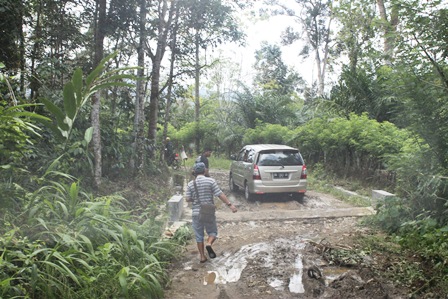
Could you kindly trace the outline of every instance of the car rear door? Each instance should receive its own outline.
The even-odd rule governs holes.
[[[291,186],[298,185],[300,181],[302,169],[304,162],[298,150],[292,149],[273,149],[271,150],[264,150],[259,153],[257,163],[263,185],[268,186]]]

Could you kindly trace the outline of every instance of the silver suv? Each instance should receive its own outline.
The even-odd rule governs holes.
[[[273,193],[285,193],[290,194],[297,200],[302,200],[306,191],[307,183],[307,175],[305,163],[298,149],[285,145],[267,144],[245,145],[237,155],[231,155],[232,161],[230,169],[229,182],[230,191],[236,191],[240,188],[244,189],[245,196],[246,200],[253,201],[257,195]]]

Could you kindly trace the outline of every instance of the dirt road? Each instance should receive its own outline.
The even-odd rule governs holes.
[[[217,200],[218,238],[213,247],[218,256],[201,265],[194,240],[188,245],[184,254],[170,269],[171,284],[164,298],[173,299],[196,298],[212,299],[241,298],[275,299],[282,298],[407,298],[403,293],[373,273],[369,266],[375,262],[374,258],[358,252],[351,246],[353,238],[359,235],[368,233],[368,229],[358,225],[359,219],[374,212],[369,208],[355,208],[328,195],[309,191],[302,202],[297,202],[287,197],[267,197],[253,203],[246,202],[242,193],[231,194],[227,185],[228,174],[224,171],[215,171],[211,175],[238,208],[238,212],[234,214]],[[190,221],[191,211],[187,208],[183,220]]]

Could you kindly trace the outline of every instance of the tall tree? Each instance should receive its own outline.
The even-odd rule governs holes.
[[[442,1],[432,1],[428,2],[412,1],[401,6],[400,15],[404,24],[400,33],[397,37],[399,41],[397,45],[393,69],[395,74],[391,79],[390,89],[397,94],[402,102],[402,112],[396,122],[403,126],[408,126],[417,132],[430,144],[432,152],[444,170],[444,176],[448,171],[448,49],[448,10]]]
[[[397,31],[397,27],[399,22],[399,4],[393,1],[387,2],[384,0],[376,0],[377,2],[381,20],[381,26],[383,30],[384,58],[389,64],[394,55],[395,43]],[[385,6],[389,3],[389,7]],[[390,10],[390,13],[387,12]]]
[[[175,0],[171,1],[163,0],[155,1],[154,9],[152,12],[153,21],[151,21],[152,27],[150,30],[153,34],[156,43],[153,47],[149,47],[147,50],[152,63],[151,75],[150,96],[149,112],[147,117],[148,123],[148,138],[151,142],[155,142],[157,129],[159,105],[160,93],[160,74],[162,66],[162,62],[166,49],[168,40],[168,36],[171,27],[176,6],[179,2]]]
[[[300,8],[291,8],[289,3],[287,5],[277,0],[271,0],[270,3],[274,4],[282,9],[281,13],[293,17],[302,28],[303,33],[299,33],[291,27],[287,28],[283,37],[283,43],[287,45],[301,39],[306,42],[300,54],[306,57],[312,52],[314,58],[317,71],[318,81],[318,95],[322,96],[324,94],[326,73],[330,57],[330,43],[332,42],[331,33],[333,17],[332,12],[332,0],[295,0],[294,2]]]
[[[137,49],[137,61],[139,68],[137,72],[137,76],[139,79],[137,82],[137,87],[135,101],[135,107],[133,137],[133,154],[131,157],[131,166],[134,172],[136,167],[142,167],[144,162],[143,154],[144,156],[144,126],[145,116],[144,112],[145,94],[145,63],[146,41],[147,37],[146,22],[147,11],[146,0],[140,0],[139,27],[139,43]]]
[[[360,64],[375,59],[378,55],[374,48],[375,34],[376,34],[374,25],[376,17],[375,8],[375,4],[365,0],[351,1],[353,0],[340,0],[334,10],[334,14],[336,19],[341,26],[335,38],[337,49],[336,55],[340,56],[340,60],[348,58],[348,63],[350,72],[355,73]]]
[[[243,34],[239,29],[236,21],[233,15],[234,11],[233,7],[225,4],[219,0],[189,0],[184,3],[183,9],[183,14],[186,19],[186,28],[193,28],[193,36],[190,38],[187,37],[185,47],[191,41],[194,47],[191,52],[194,53],[193,64],[195,83],[195,117],[196,127],[199,128],[200,116],[200,81],[201,69],[207,67],[207,63],[201,62],[200,59],[201,49],[205,50],[209,47],[213,47],[226,41],[236,42],[240,41],[244,38]],[[198,135],[195,142],[197,152],[200,150],[200,140]]]
[[[0,62],[3,62],[8,69],[16,71],[20,69],[21,60],[20,53],[20,43],[22,35],[22,24],[25,7],[23,1],[5,0],[0,0],[0,22]]]
[[[278,45],[271,45],[266,42],[263,42],[259,50],[256,50],[255,55],[255,61],[254,68],[256,72],[254,83],[263,90],[270,91],[274,91],[279,94],[284,95],[292,95],[296,90],[300,88],[300,83],[305,84],[296,72],[288,68],[288,67],[284,62],[282,58],[282,51]]]
[[[177,38],[179,26],[179,5],[177,5],[175,13],[174,20],[171,32],[171,39],[170,44],[171,56],[170,60],[169,73],[167,85],[168,85],[167,90],[165,109],[165,116],[163,128],[163,141],[167,137],[168,125],[170,120],[172,97],[173,97],[174,73],[176,58],[178,52],[177,45]],[[160,155],[163,157],[166,155]]]
[[[93,138],[92,138],[94,158],[94,184],[97,188],[101,185],[102,171],[101,137],[100,116],[100,102],[101,94],[99,90],[92,98],[91,120],[93,129]],[[97,0],[96,12],[97,10],[96,16],[94,42],[94,65],[95,67],[102,61],[104,54],[104,43],[106,23],[106,9],[107,0]]]

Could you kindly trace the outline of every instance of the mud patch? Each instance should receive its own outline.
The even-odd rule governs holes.
[[[332,298],[406,298],[406,293],[394,286],[388,281],[381,280],[369,268],[368,263],[374,263],[373,258],[367,255],[357,254],[352,249],[353,240],[360,234],[368,234],[368,229],[358,225],[360,217],[343,217],[302,219],[272,219],[268,221],[252,217],[251,218],[225,222],[218,220],[218,239],[213,246],[218,258],[208,260],[205,264],[199,263],[199,254],[194,240],[187,245],[185,254],[175,263],[171,265],[170,275],[171,285],[166,291],[166,299],[198,298],[205,299],[225,299],[230,298],[247,299]],[[239,210],[254,215],[271,215],[275,212],[286,210],[290,212],[308,210],[315,211],[316,207],[328,209],[345,208],[349,206],[328,195],[308,191],[303,202],[299,203],[285,199],[276,200],[267,198],[259,202],[247,202],[241,192],[229,194],[227,185],[228,173],[211,173]],[[229,214],[228,207],[217,201],[218,210]]]

